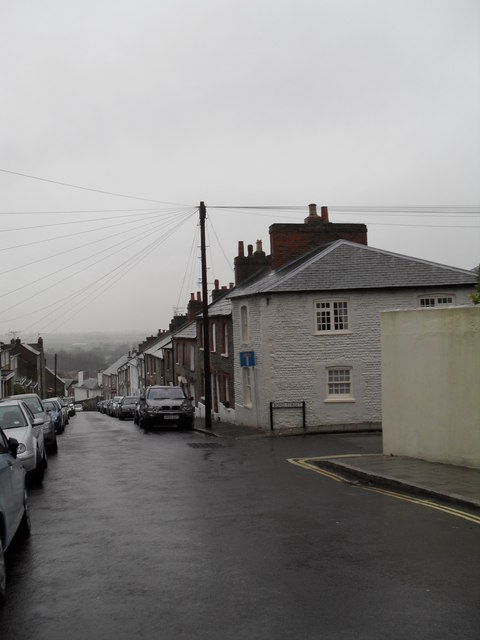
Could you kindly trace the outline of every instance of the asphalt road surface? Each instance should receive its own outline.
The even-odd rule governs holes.
[[[220,440],[194,432],[143,432],[131,422],[122,422],[97,413],[77,413],[59,440],[59,456],[51,457],[43,487],[31,490],[32,536],[27,542],[14,544],[7,555],[8,595],[0,614],[0,640],[170,639],[247,640],[452,639],[480,639],[480,525],[450,515],[333,480],[287,462],[292,457],[381,451],[379,435],[330,435],[266,439]]]

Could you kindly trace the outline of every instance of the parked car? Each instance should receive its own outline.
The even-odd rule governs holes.
[[[5,400],[0,403],[0,428],[4,431],[8,438],[14,437],[18,442],[17,456],[23,465],[27,473],[27,478],[36,484],[41,484],[47,464],[47,457],[44,443],[43,420],[35,417],[25,402],[21,400]]]
[[[117,412],[118,417],[120,420],[129,419],[133,419],[136,405],[138,397],[134,396],[124,396],[119,402]]]
[[[53,397],[52,399],[57,401],[62,411],[64,426],[68,425],[69,421],[69,408],[62,397]]]
[[[42,422],[45,447],[49,453],[57,453],[58,447],[57,448],[56,431],[52,419],[46,410],[39,396],[34,393],[29,394],[18,394],[10,397],[7,399],[18,400],[22,400],[26,404],[33,414],[36,419],[40,419]]]
[[[62,410],[57,400],[52,398],[48,399],[44,399],[43,404],[50,416],[54,425],[57,434],[63,433],[65,427],[64,424],[64,419]]]
[[[190,399],[186,396],[182,388],[178,386],[166,386],[154,385],[146,388],[145,393],[140,396],[138,411],[139,413],[139,425],[143,428],[147,429],[153,426],[161,426],[174,425],[184,429],[193,429],[194,409]]]
[[[68,407],[68,411],[69,417],[71,417],[75,415],[75,411],[74,398],[69,396],[63,398],[64,404]]]
[[[4,598],[6,591],[6,568],[4,555],[16,533],[26,537],[30,534],[30,520],[27,494],[25,480],[25,470],[22,463],[17,454],[19,443],[15,438],[8,438],[0,429],[0,555],[0,601]]]
[[[76,404],[75,405],[75,411],[78,412],[82,412],[83,410],[83,405],[78,403]]]
[[[123,396],[115,396],[111,401],[108,406],[107,412],[111,417],[116,416],[117,406],[119,402]]]

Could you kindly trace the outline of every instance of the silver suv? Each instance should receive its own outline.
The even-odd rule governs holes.
[[[138,414],[139,424],[142,428],[147,429],[153,426],[176,426],[183,429],[193,429],[194,409],[191,402],[192,399],[187,397],[181,387],[177,386],[161,386],[157,385],[146,388],[145,393],[140,396],[138,407]]]

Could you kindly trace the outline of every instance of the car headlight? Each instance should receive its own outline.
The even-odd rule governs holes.
[[[20,454],[25,452],[26,451],[26,447],[24,443],[19,443],[17,450],[17,454]]]

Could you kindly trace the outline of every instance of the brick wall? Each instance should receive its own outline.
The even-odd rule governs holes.
[[[269,230],[271,251],[272,268],[276,269],[296,257],[317,247],[341,239],[367,245],[367,227],[363,224],[324,223],[318,217],[313,224],[286,224],[280,223],[271,225]]]

